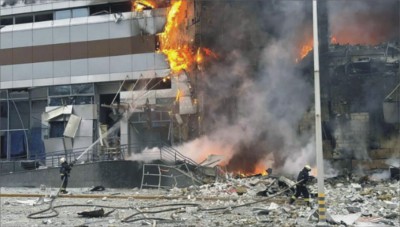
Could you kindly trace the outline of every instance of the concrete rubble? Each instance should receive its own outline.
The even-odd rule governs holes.
[[[287,193],[276,194],[291,185],[289,177],[282,181],[282,177],[255,176],[244,178],[229,178],[225,181],[183,188],[175,188],[159,190],[147,189],[111,189],[107,188],[103,191],[92,191],[88,188],[70,188],[71,195],[57,198],[52,204],[60,214],[56,217],[37,219],[26,218],[29,214],[46,209],[51,201],[50,197],[42,198],[1,197],[1,226],[50,226],[130,226],[134,225],[169,226],[236,226],[240,225],[259,226],[311,226],[316,224],[318,220],[316,198],[312,198],[313,208],[307,207],[300,198],[294,205],[287,204],[289,196],[293,191],[288,189]],[[327,218],[331,226],[399,226],[400,201],[399,196],[400,192],[399,181],[364,181],[360,183],[359,179],[349,180],[337,177],[325,180],[326,190]],[[1,194],[38,194],[55,195],[56,188],[46,188],[44,192],[39,188],[1,188]],[[105,214],[97,218],[81,217],[77,213],[100,211]],[[317,193],[317,184],[313,183],[308,186],[312,196]],[[78,206],[63,206],[63,205],[81,204]]]

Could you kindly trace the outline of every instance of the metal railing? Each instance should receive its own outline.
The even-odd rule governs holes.
[[[31,170],[40,167],[38,166],[55,167],[61,166],[60,165],[59,161],[61,157],[66,157],[67,162],[71,163],[84,152],[87,148],[81,148],[77,149],[64,151],[57,151],[46,153],[31,155],[29,160],[0,161],[0,174],[7,174],[11,172],[15,172]],[[132,149],[143,151],[145,147],[139,146],[136,144],[125,144],[114,148],[103,148],[95,147],[87,152],[85,154],[78,162],[83,163],[99,161],[123,160],[130,154]],[[163,142],[152,143],[153,147],[157,147],[156,151],[147,150],[144,154],[151,156],[153,155],[163,161],[172,162],[177,164],[182,162],[193,166],[198,167],[198,163],[178,151],[169,145]],[[36,168],[31,168],[33,166]]]

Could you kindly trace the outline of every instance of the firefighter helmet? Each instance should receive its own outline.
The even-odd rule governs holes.
[[[311,169],[310,165],[305,165],[305,167],[303,167],[309,171],[311,171]]]
[[[60,163],[64,163],[66,161],[65,158],[66,157],[61,157],[60,159]]]

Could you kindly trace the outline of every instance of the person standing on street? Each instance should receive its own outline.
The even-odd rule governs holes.
[[[72,165],[73,164],[68,164],[68,163],[64,157],[63,157],[61,158],[60,159],[61,166],[60,169],[60,174],[62,182],[62,185],[60,189],[60,193],[65,194],[69,193],[66,190],[68,184],[68,180]]]

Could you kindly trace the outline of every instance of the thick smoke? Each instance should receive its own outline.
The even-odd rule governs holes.
[[[206,135],[178,148],[183,152],[200,161],[208,154],[221,154],[226,155],[227,168],[236,171],[252,172],[257,164],[282,170],[287,173],[293,173],[299,171],[304,164],[312,164],[314,160],[314,138],[310,134],[302,133],[302,137],[298,132],[299,123],[312,103],[312,83],[306,81],[295,63],[299,47],[296,46],[306,24],[309,24],[309,4],[301,2],[235,1],[225,1],[221,3],[207,4],[209,10],[218,8],[219,14],[213,14],[213,18],[206,22],[202,27],[208,27],[203,31],[205,42],[222,57],[220,61],[210,65],[204,74],[205,117],[204,124],[206,131]]]
[[[398,41],[399,37],[399,1],[397,0],[386,0],[382,1],[374,0],[354,0],[350,1],[328,1],[330,29],[330,33],[336,39],[338,43],[345,44],[376,44],[389,41]]]

